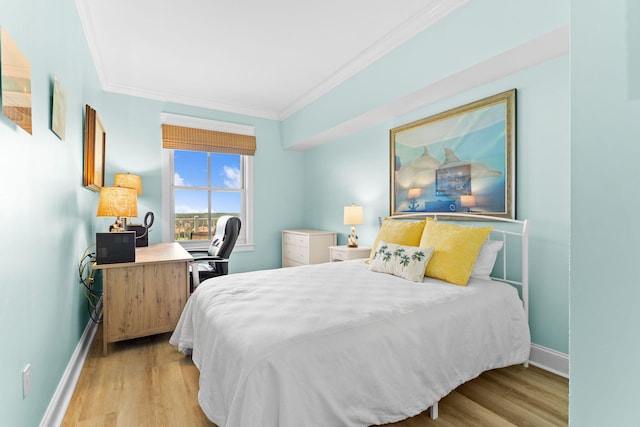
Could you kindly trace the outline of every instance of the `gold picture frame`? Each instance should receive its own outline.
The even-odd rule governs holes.
[[[407,213],[423,213],[427,215],[467,212],[483,215],[515,219],[515,186],[516,88],[391,129],[390,137],[390,211],[392,215]]]
[[[104,185],[105,167],[106,137],[106,131],[100,119],[95,110],[88,105],[85,105],[85,124],[84,147],[84,158],[83,185],[92,191],[99,192]]]

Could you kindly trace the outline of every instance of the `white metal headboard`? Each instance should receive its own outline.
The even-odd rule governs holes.
[[[393,219],[421,219],[427,216],[432,217],[436,220],[445,220],[454,221],[458,218],[463,219],[470,219],[488,222],[492,222],[493,229],[490,237],[494,240],[503,240],[503,248],[501,249],[502,261],[502,265],[501,272],[495,272],[491,275],[493,279],[514,285],[520,288],[523,305],[528,320],[529,283],[528,282],[529,275],[528,256],[528,244],[529,220],[516,220],[506,218],[466,213],[427,214],[423,213],[409,213],[396,215],[387,217]],[[509,254],[507,236],[511,236],[515,239],[520,241],[521,249],[520,256],[521,272],[520,277],[510,277],[507,270],[508,260],[507,254]],[[500,227],[501,224],[513,224],[509,227]],[[380,225],[383,219],[379,218]]]

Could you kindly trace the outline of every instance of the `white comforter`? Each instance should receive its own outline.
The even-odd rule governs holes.
[[[530,336],[523,308],[514,288],[503,283],[480,280],[471,281],[466,288],[430,279],[419,285],[387,274],[371,272],[362,260],[227,275],[206,281],[190,297],[170,342],[183,351],[192,350],[193,361],[200,371],[199,403],[207,417],[221,427],[316,426],[360,426],[397,421],[421,412],[460,385],[486,370],[524,362],[529,356]]]

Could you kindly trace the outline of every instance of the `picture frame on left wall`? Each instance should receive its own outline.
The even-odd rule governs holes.
[[[66,109],[67,99],[66,92],[58,79],[54,77],[53,86],[52,113],[51,124],[51,129],[61,140],[65,140],[66,120]]]
[[[96,111],[88,105],[85,105],[85,124],[84,159],[83,184],[86,188],[99,193],[104,185],[106,142],[106,131]]]
[[[2,114],[29,134],[33,134],[32,121],[31,67],[27,58],[21,51],[17,45],[4,28],[0,28],[0,69],[2,94],[1,98],[2,108]]]

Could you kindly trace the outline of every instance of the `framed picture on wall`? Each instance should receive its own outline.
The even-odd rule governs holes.
[[[507,91],[391,129],[390,134],[390,161],[391,190],[390,210],[392,215],[407,213],[443,214],[457,212],[471,212],[482,215],[515,218],[515,125],[516,89]]]
[[[54,78],[53,87],[52,114],[51,129],[61,140],[65,140],[66,120],[66,107],[67,101],[66,92],[57,78]]]
[[[30,134],[33,134],[32,119],[31,67],[28,60],[4,28],[0,28],[0,80],[1,94],[2,114],[17,125]]]
[[[95,110],[86,104],[85,109],[84,166],[83,175],[83,185],[93,191],[99,192],[104,185],[105,167],[106,132],[102,123]]]

